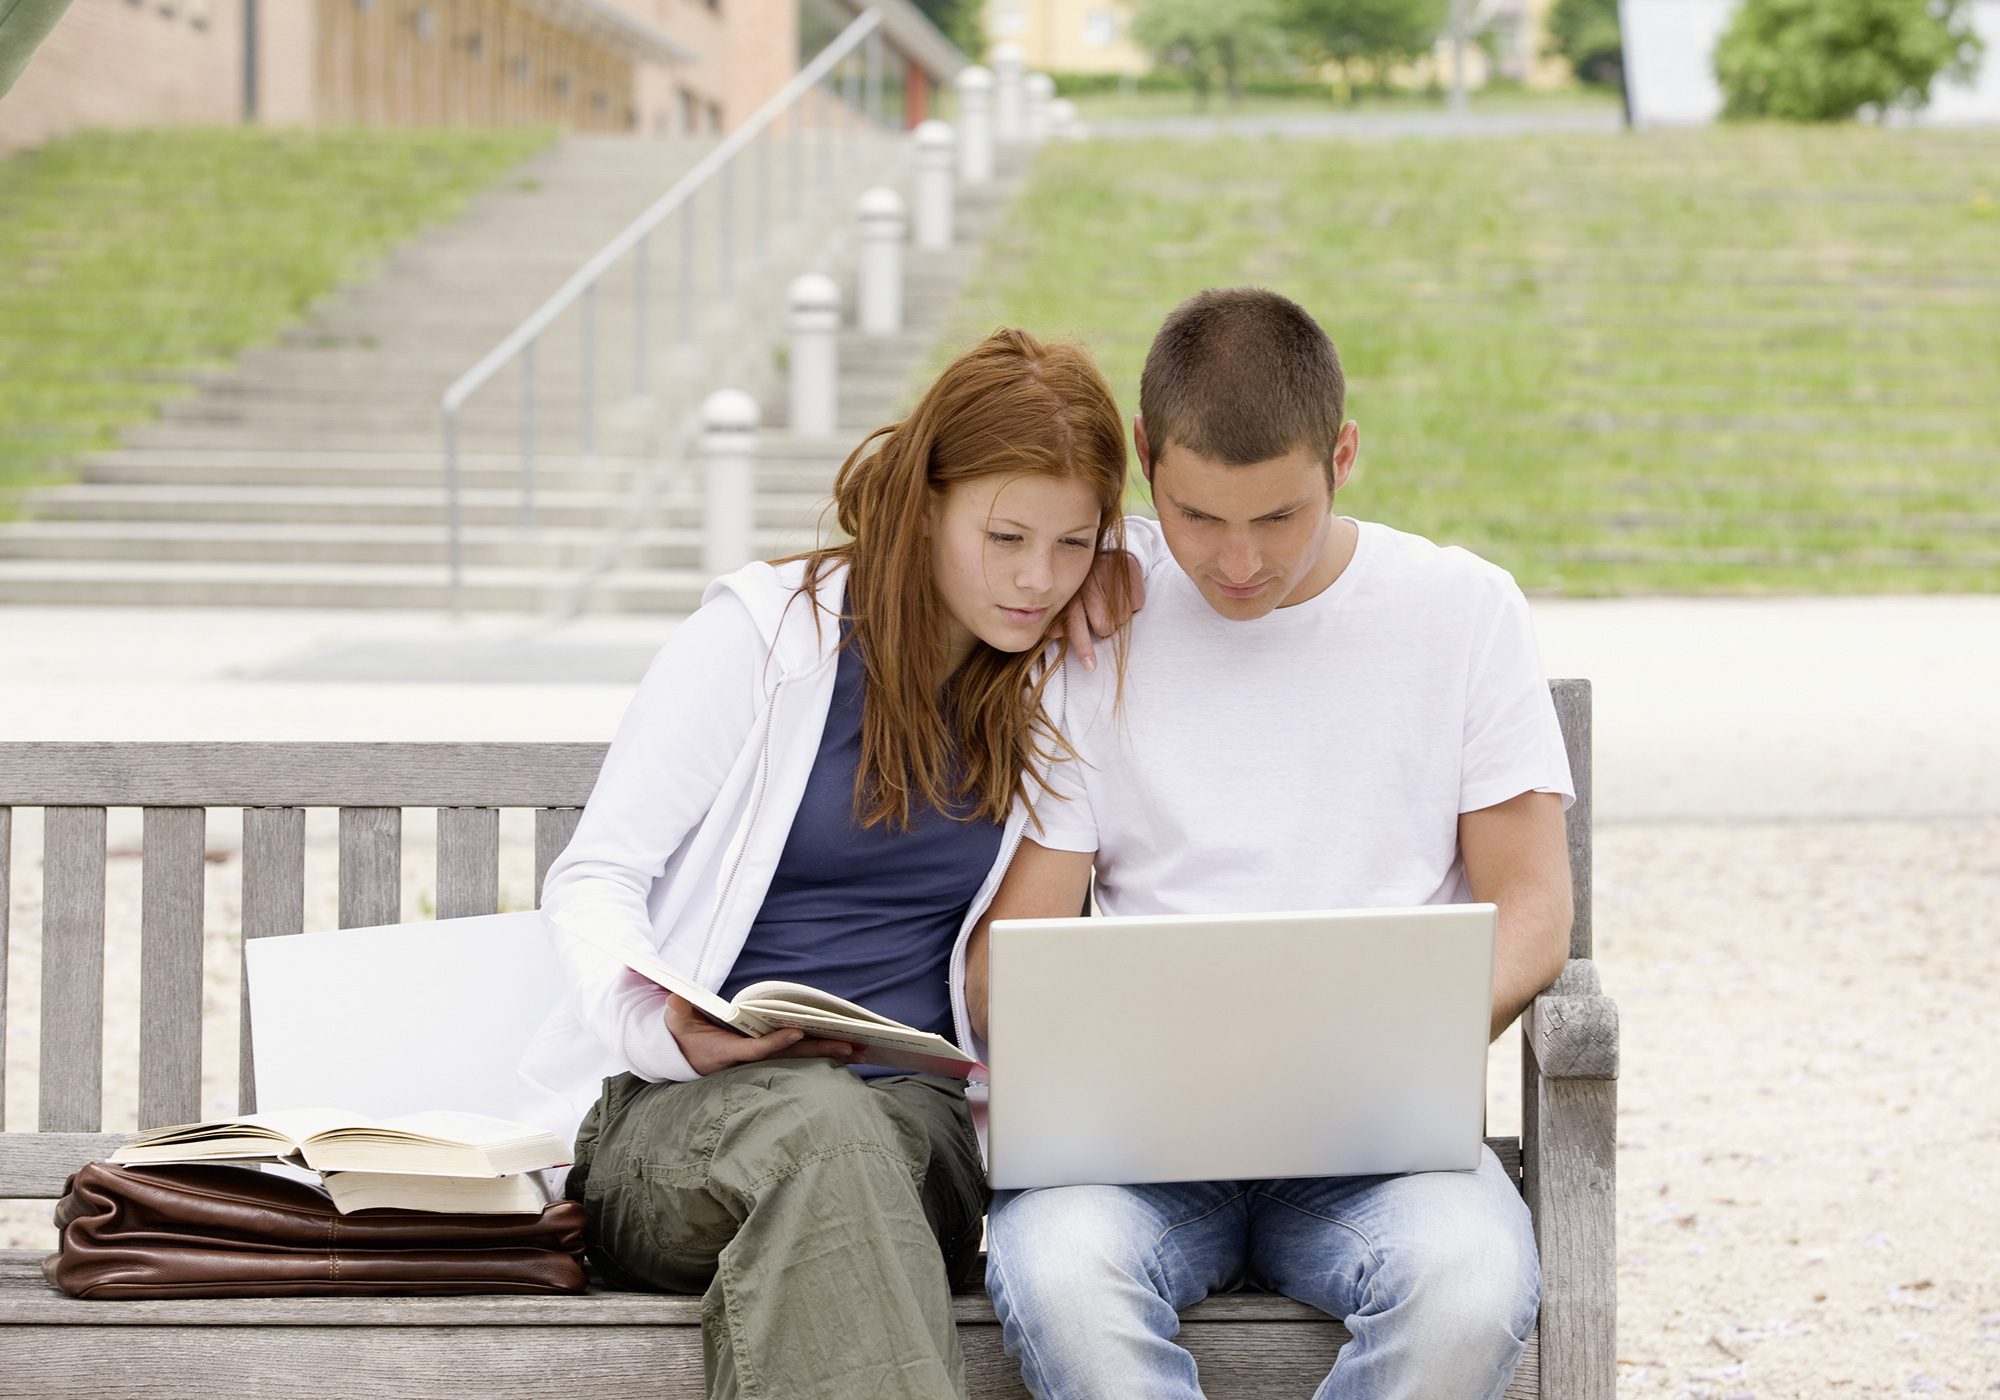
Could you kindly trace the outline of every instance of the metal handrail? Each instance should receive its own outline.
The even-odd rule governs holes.
[[[584,347],[585,375],[582,433],[585,456],[594,449],[594,407],[591,381],[595,349],[591,326],[597,282],[627,253],[638,249],[637,280],[642,298],[646,281],[646,238],[677,210],[691,216],[693,196],[719,175],[728,175],[733,160],[883,26],[883,13],[871,7],[858,16],[807,65],[736,130],[722,140],[648,208],[581,267],[536,310],[448,388],[442,396],[446,461],[448,554],[452,608],[458,608],[462,577],[461,513],[458,462],[459,413],[468,399],[516,356],[523,358],[523,522],[533,526],[533,352],[537,340],[562,312],[581,300],[587,322]],[[683,256],[682,339],[691,337],[691,259]],[[645,335],[643,313],[635,329],[635,372],[644,384]],[[870,53],[870,99],[879,102],[879,57]],[[794,216],[798,216],[797,153],[794,149]],[[692,247],[693,224],[684,221],[684,246]],[[760,248],[767,235],[759,226]]]

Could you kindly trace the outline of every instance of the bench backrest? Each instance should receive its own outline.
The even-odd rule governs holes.
[[[305,809],[339,808],[339,926],[361,928],[400,920],[403,807],[438,808],[436,905],[439,918],[491,913],[499,906],[499,809],[535,809],[535,898],[547,868],[568,842],[604,757],[602,744],[134,743],[130,744],[0,743],[0,1051],[4,1052],[13,808],[44,808],[39,1092],[36,1132],[0,1131],[0,1199],[59,1196],[66,1175],[124,1139],[101,1132],[107,808],[143,808],[138,1111],[141,1129],[201,1118],[202,990],[206,808],[242,808],[242,937],[247,939],[304,932]],[[1577,910],[1570,956],[1590,956],[1590,689],[1587,680],[1551,681],[1579,795],[1567,823]],[[240,1112],[255,1109],[248,999],[240,1028]],[[6,1064],[0,1053],[0,1114],[4,1114]]]

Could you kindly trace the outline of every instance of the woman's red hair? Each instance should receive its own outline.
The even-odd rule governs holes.
[[[1043,343],[1023,330],[1002,329],[960,355],[940,374],[907,419],[872,433],[843,465],[833,489],[838,524],[848,541],[806,554],[805,596],[811,596],[825,568],[848,564],[845,609],[867,676],[854,810],[862,823],[908,826],[923,807],[941,811],[976,798],[975,818],[1002,823],[1016,798],[1027,796],[1028,777],[1069,750],[1043,710],[1044,693],[1056,670],[1041,647],[1011,654],[984,644],[937,690],[949,658],[947,612],[934,584],[931,533],[934,506],[952,485],[988,475],[1028,473],[1078,479],[1089,484],[1100,508],[1097,552],[1121,547],[1127,445],[1114,397],[1084,349],[1066,342]],[[1106,584],[1115,591],[1127,582],[1123,569],[1111,571]]]

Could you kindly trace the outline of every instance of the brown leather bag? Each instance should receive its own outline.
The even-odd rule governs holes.
[[[539,1215],[468,1215],[385,1209],[343,1216],[323,1194],[300,1182],[252,1169],[228,1166],[126,1167],[98,1161],[72,1176],[55,1213],[62,1249],[43,1262],[48,1280],[73,1296],[94,1299],[226,1297],[579,1293],[586,1287],[581,1255],[587,1212],[579,1201],[555,1201]]]

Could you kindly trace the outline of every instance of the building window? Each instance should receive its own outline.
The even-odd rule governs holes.
[[[524,55],[518,57],[513,61],[512,68],[516,81],[524,83],[528,81],[531,70],[530,59]]]
[[[593,111],[599,114],[608,113],[609,105],[608,93],[600,89],[594,91],[591,96],[591,106]]]
[[[572,86],[570,77],[566,73],[555,77],[553,81],[554,92],[559,100],[566,100],[570,97]]]
[[[1118,27],[1116,13],[1108,9],[1094,9],[1086,13],[1084,24],[1084,43],[1091,48],[1108,48],[1116,41]]]
[[[421,40],[428,41],[435,38],[436,30],[436,18],[435,11],[429,7],[421,7],[415,13],[414,21],[417,37]]]
[[[465,39],[465,47],[469,58],[476,61],[483,57],[483,34],[475,32]]]
[[[1014,37],[1023,34],[1026,29],[1026,7],[1017,0],[999,0],[990,7],[990,29],[992,34],[1001,37]]]

